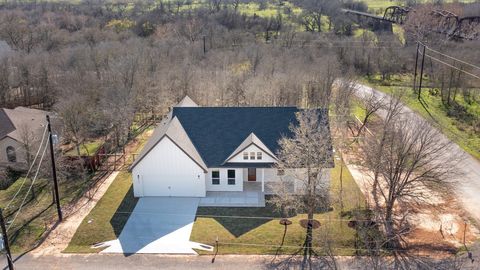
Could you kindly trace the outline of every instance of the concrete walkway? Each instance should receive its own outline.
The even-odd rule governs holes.
[[[43,255],[52,254],[57,254],[63,251],[68,245],[71,239],[83,220],[95,206],[97,202],[101,199],[111,184],[118,175],[119,171],[114,171],[103,180],[99,181],[90,191],[94,193],[86,192],[80,200],[75,205],[68,207],[63,207],[64,220],[53,230],[51,232],[42,244],[31,252],[33,254]],[[85,195],[90,194],[90,197]]]
[[[265,194],[261,191],[262,187],[260,182],[243,182],[243,191],[206,191],[206,197],[200,198],[199,206],[212,207],[265,207]]]
[[[100,253],[122,253],[126,254],[143,253],[182,254],[197,254],[192,248],[204,250],[213,250],[212,247],[189,241],[198,205],[199,199],[195,198],[171,197],[141,197],[129,218],[118,239],[102,243],[98,247],[109,246]]]
[[[460,148],[457,144],[453,144],[453,151],[452,155],[462,157],[461,166],[457,167],[461,176],[456,185],[456,189],[455,190],[457,199],[461,202],[466,211],[478,222],[480,222],[480,211],[478,207],[480,204],[480,162]],[[369,95],[373,92],[377,94],[379,98],[383,98],[387,103],[390,99],[390,96],[372,88],[358,83],[356,87],[357,91],[357,95],[362,98]],[[403,106],[404,117],[423,118],[407,107]],[[382,117],[385,117],[386,113],[384,110],[377,113]],[[446,136],[442,135],[442,140],[450,141]],[[444,157],[445,162],[449,162],[449,156]],[[431,128],[434,129],[433,125]]]

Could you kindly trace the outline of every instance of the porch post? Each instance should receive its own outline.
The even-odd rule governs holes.
[[[264,191],[264,170],[266,169],[262,168],[261,182],[262,184],[262,194]]]

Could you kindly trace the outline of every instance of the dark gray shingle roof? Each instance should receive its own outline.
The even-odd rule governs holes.
[[[204,161],[209,168],[216,167],[221,167],[224,162],[249,135],[253,132],[274,154],[279,149],[278,140],[283,136],[291,136],[291,132],[289,126],[297,123],[295,113],[300,110],[295,107],[198,107],[194,108],[184,107],[175,107],[173,110],[173,116],[178,118],[189,137]],[[328,117],[326,110],[320,109],[319,113],[321,117]]]

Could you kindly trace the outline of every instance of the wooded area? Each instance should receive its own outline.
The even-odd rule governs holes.
[[[81,1],[77,3],[61,2],[8,2],[0,4],[0,107],[11,108],[23,106],[57,112],[63,123],[62,142],[71,144],[78,155],[85,143],[99,138],[110,141],[114,148],[121,147],[134,136],[135,124],[144,121],[154,121],[167,113],[171,106],[187,95],[203,106],[296,106],[310,109],[319,108],[330,109],[335,146],[343,163],[343,153],[355,143],[365,155],[362,165],[375,174],[374,195],[380,197],[376,210],[386,233],[376,244],[363,239],[364,249],[378,257],[382,248],[394,250],[400,248],[403,227],[395,223],[395,208],[400,198],[413,196],[419,185],[447,186],[452,167],[438,166],[439,159],[451,145],[437,143],[438,134],[422,128],[412,133],[404,132],[407,126],[421,127],[428,123],[408,121],[397,116],[396,104],[386,104],[374,96],[360,101],[354,97],[352,83],[359,79],[386,85],[411,88],[420,57],[429,55],[422,61],[423,91],[441,100],[442,109],[451,117],[457,119],[462,130],[477,137],[480,132],[480,40],[455,40],[437,31],[427,15],[434,9],[450,10],[459,16],[480,15],[480,2],[423,4],[418,1],[401,1],[404,5],[415,9],[398,31],[374,31],[362,28],[358,22],[341,10],[348,9],[369,12],[367,3],[350,0],[246,0],[164,1],[126,2]],[[372,115],[382,109],[391,114],[379,123],[381,132],[367,140],[359,141]],[[366,111],[360,126],[353,135],[345,131],[353,119],[352,111],[354,100]],[[293,162],[288,143],[284,141],[283,163]],[[313,199],[307,203],[308,219],[313,219],[313,210],[319,203]],[[367,225],[357,231],[367,239],[373,231]],[[321,171],[325,162],[323,158],[311,166]],[[315,122],[312,115],[304,115],[304,123]],[[419,53],[419,42],[430,49]],[[310,178],[316,179],[320,173],[314,170]],[[300,152],[295,158],[302,160]],[[410,175],[423,174],[417,178]]]

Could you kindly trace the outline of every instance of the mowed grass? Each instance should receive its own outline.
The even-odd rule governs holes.
[[[278,213],[270,205],[265,208],[230,208],[202,207],[198,209],[197,215],[212,215],[224,217],[197,217],[192,231],[191,240],[214,246],[217,236],[220,243],[219,254],[273,254],[282,237],[284,227],[277,222]],[[105,194],[88,216],[81,223],[70,243],[64,252],[69,253],[95,253],[101,250],[92,248],[92,245],[117,238],[129,217],[128,213],[132,211],[137,201],[133,196],[131,177],[129,173],[123,172],[118,175]],[[314,245],[319,247],[317,251],[321,252],[321,248],[325,246],[325,241],[333,240],[335,253],[339,255],[352,255],[355,239],[355,231],[347,226],[347,220],[341,220],[340,205],[338,201],[340,185],[339,177],[340,171],[339,162],[336,168],[332,170],[331,194],[334,199],[332,211],[314,215],[322,224],[321,228],[314,231]],[[364,197],[346,168],[344,166],[343,178],[344,211],[354,210],[364,205],[365,201]],[[302,245],[305,237],[305,229],[300,226],[299,221],[306,218],[306,214],[301,214],[289,219],[294,223],[288,227],[283,253],[292,252]],[[224,216],[232,216],[255,217],[253,218],[228,218]],[[207,252],[199,252],[203,254],[211,254]]]
[[[131,180],[131,174],[126,172],[120,172],[101,199],[88,215],[84,219],[75,233],[68,246],[64,251],[68,253],[86,253],[99,252],[101,249],[95,249],[90,246],[104,241],[113,240],[117,238],[123,227],[128,219],[129,215],[115,212],[131,212],[137,201],[133,196],[133,188]]]
[[[117,176],[111,184],[104,195],[99,201],[88,215],[84,219],[78,228],[64,252],[69,253],[87,253],[98,252],[101,250],[90,247],[94,244],[116,239],[120,233],[129,217],[128,213],[133,211],[137,201],[133,196],[133,187],[130,173],[122,171]],[[134,139],[133,153],[140,151],[145,145],[152,133],[152,126],[140,134]],[[128,162],[131,162],[131,155]]]
[[[376,89],[390,94],[396,91],[400,91],[404,92],[404,101],[406,105],[426,119],[432,122],[432,124],[442,131],[446,136],[475,158],[480,159],[480,134],[476,132],[472,124],[464,121],[461,118],[450,115],[447,107],[443,104],[439,95],[433,95],[427,87],[423,90],[421,95],[424,105],[418,101],[416,92],[414,93],[411,86],[389,86],[381,85],[381,82],[376,80],[370,80],[370,84]],[[462,99],[461,94],[458,94],[456,100],[461,106],[464,106],[468,114],[479,119],[480,117],[480,105],[477,101],[469,104]],[[395,77],[394,81],[387,84],[407,84],[406,80],[409,76],[399,76]]]
[[[218,254],[275,254],[283,236],[284,226],[279,224],[279,214],[268,202],[266,208],[245,208],[199,207],[190,240],[214,246],[217,238],[219,242]],[[315,219],[319,220],[322,226],[314,231],[313,245],[318,253],[323,252],[327,242],[331,241],[331,247],[337,255],[354,255],[355,231],[347,226],[348,220],[342,218],[339,199],[340,179],[340,164],[338,161],[331,173],[331,195],[333,203],[333,211],[315,214]],[[349,211],[364,206],[365,199],[348,170],[344,166],[343,171],[343,183],[344,211]],[[300,220],[306,218],[306,214],[300,214],[290,218],[292,225],[288,226],[284,247],[280,252],[286,254],[291,254],[301,247],[305,239],[305,229],[300,226]],[[200,251],[201,254],[210,254],[206,252]]]

